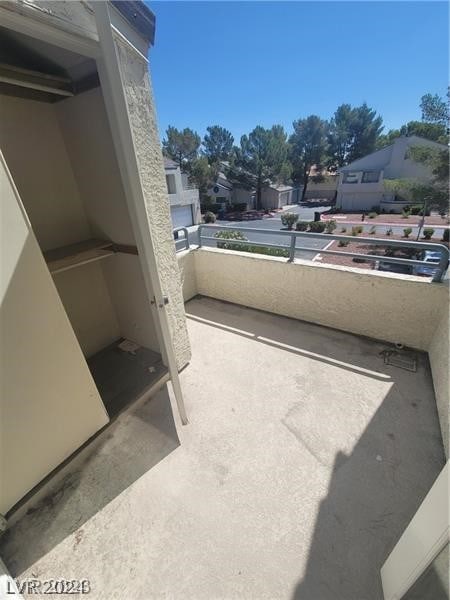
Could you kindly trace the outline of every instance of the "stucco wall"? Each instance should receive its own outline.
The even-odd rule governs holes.
[[[198,293],[232,302],[390,342],[399,342],[418,349],[428,350],[435,329],[441,316],[443,307],[448,300],[448,290],[445,284],[430,283],[418,277],[407,277],[386,273],[373,274],[360,269],[318,264],[305,261],[287,263],[285,259],[274,258],[207,248],[190,251],[194,259]]]
[[[449,308],[447,303],[443,308],[442,315],[437,324],[428,350],[430,363],[432,372],[438,412],[440,421],[443,440],[447,458],[449,457],[449,415],[450,407],[449,354]]]
[[[183,296],[184,302],[186,302],[198,293],[197,286],[196,272],[193,252],[189,250],[187,250],[177,253],[177,258],[181,276]]]
[[[169,299],[169,303],[166,307],[174,348],[177,365],[179,370],[190,361],[190,345],[187,331],[179,269],[175,251],[164,167],[156,119],[152,90],[149,77],[148,64],[125,42],[119,36],[114,36],[115,43],[133,140],[141,181],[150,233],[163,292]]]

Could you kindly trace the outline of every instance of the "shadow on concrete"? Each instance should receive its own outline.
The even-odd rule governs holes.
[[[379,360],[378,366],[374,369],[374,346],[378,347],[380,351],[386,348],[392,348],[392,344],[385,343],[318,325],[253,309],[243,310],[242,306],[197,295],[194,301],[186,303],[186,317],[254,340],[286,351],[370,377],[386,381],[392,378],[391,370],[386,369],[382,359]],[[276,319],[277,334],[274,338],[274,327],[269,318]],[[349,340],[353,349],[350,355],[348,351]],[[302,331],[299,336],[299,325]],[[216,309],[220,304],[220,310]]]
[[[379,571],[428,492],[444,465],[445,461],[436,413],[427,397],[420,406],[412,407],[410,399],[394,385],[350,454],[338,452],[333,465],[327,494],[320,504],[306,566],[292,596],[292,600],[384,600]],[[430,592],[421,596],[421,600],[435,600],[445,597],[436,593],[440,588],[439,580],[428,581]]]
[[[445,464],[445,460],[428,360],[426,353],[418,353],[418,371],[414,373],[384,364],[379,352],[386,344],[327,328],[286,318],[203,297],[197,297],[194,302],[186,303],[187,318],[255,340],[252,357],[243,369],[251,369],[251,360],[258,361],[259,343],[269,344],[287,351],[388,383],[388,391],[366,428],[354,444],[349,442],[349,435],[358,429],[358,423],[342,424],[344,406],[331,402],[309,407],[307,403],[297,402],[282,421],[292,435],[316,458],[318,469],[327,469],[329,474],[328,492],[319,505],[306,565],[299,559],[299,573],[301,577],[292,593],[292,600],[383,600],[380,575],[380,569]],[[423,600],[440,598],[438,584],[435,580],[434,595],[423,595]],[[370,402],[361,386],[361,403]],[[333,395],[333,381],[328,381],[328,394]],[[341,447],[348,444],[351,451],[343,452]],[[347,417],[350,421],[355,413],[350,410]]]
[[[81,461],[74,461],[72,470],[57,483],[50,492],[9,529],[0,541],[0,553],[12,575],[16,577],[80,527],[180,445],[166,385],[158,393],[143,404],[119,416],[102,434],[99,441],[94,440],[91,453]]]

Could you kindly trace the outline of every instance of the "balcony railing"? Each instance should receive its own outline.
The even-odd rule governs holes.
[[[198,230],[198,246],[202,247],[205,241],[217,243],[223,243],[265,247],[286,250],[290,253],[286,261],[293,262],[296,251],[304,251],[348,257],[354,257],[366,261],[376,262],[382,260],[383,262],[410,266],[424,266],[436,268],[431,281],[436,282],[441,282],[447,270],[449,262],[449,249],[442,244],[422,242],[391,240],[372,238],[312,233],[293,231],[276,231],[269,229],[261,229],[213,225],[199,225]],[[307,240],[309,239],[322,239],[327,242],[334,240],[349,242],[365,243],[375,246],[380,246],[404,249],[416,249],[421,251],[430,250],[440,253],[440,260],[435,262],[398,257],[374,255],[315,248],[307,245],[297,245],[297,240]],[[287,240],[287,244],[279,244],[246,240],[221,239],[207,233],[212,232],[216,233],[221,231],[236,231],[261,235],[279,236]],[[184,231],[184,238],[175,240],[177,251],[189,248],[188,231],[184,228],[177,228],[176,232]]]

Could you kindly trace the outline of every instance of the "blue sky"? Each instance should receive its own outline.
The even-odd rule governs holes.
[[[334,2],[189,2],[164,1],[147,3],[156,15],[156,41],[150,52],[150,66],[154,88],[161,138],[169,124],[180,128],[191,127],[202,135],[208,125],[220,124],[232,132],[236,140],[259,124],[267,127],[279,122],[290,132],[293,120],[313,113],[328,119],[339,104],[346,102],[356,106],[365,101],[382,115],[387,129],[397,127],[409,120],[420,119],[419,99],[426,92],[445,94],[448,78],[448,6],[446,2],[370,1]]]

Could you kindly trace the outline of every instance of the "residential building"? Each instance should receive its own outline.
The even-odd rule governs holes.
[[[221,171],[215,184],[208,190],[208,194],[214,203],[224,203],[228,205],[239,204],[247,204],[248,211],[255,208],[256,194],[254,189],[246,189],[230,182]],[[262,191],[261,202],[261,208],[266,209],[279,209],[283,206],[293,203],[296,190],[291,186],[280,184],[271,184],[264,187]]]
[[[315,200],[319,201],[326,200],[332,203],[336,200],[337,187],[339,178],[338,173],[331,173],[324,169],[320,170],[315,166],[313,166],[310,171],[310,175],[305,195],[305,200]],[[299,200],[300,202],[301,189],[299,189]]]
[[[266,209],[280,209],[286,205],[292,204],[294,200],[293,197],[295,191],[292,186],[281,184],[271,184],[262,188],[261,199],[261,208]]]
[[[183,173],[177,163],[164,156],[164,165],[166,176],[166,181],[170,205],[170,209],[173,228],[183,227],[187,227],[201,222],[199,195],[199,191],[189,181],[187,174]]]
[[[233,196],[233,187],[232,183],[228,180],[223,172],[219,172],[218,177],[214,185],[209,188],[207,194],[211,198],[212,202],[217,204],[220,203],[231,204]]]
[[[337,190],[336,206],[344,211],[369,211],[375,208],[385,212],[399,213],[410,202],[399,198],[385,187],[384,180],[401,179],[412,179],[425,182],[431,178],[430,168],[411,159],[409,153],[410,148],[414,146],[424,146],[444,150],[446,146],[414,135],[399,137],[390,145],[353,162],[339,169],[339,180]]]

